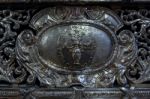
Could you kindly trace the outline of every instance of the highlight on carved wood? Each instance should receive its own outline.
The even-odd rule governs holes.
[[[40,10],[33,9],[23,10],[0,10],[0,15],[0,81],[10,84],[21,86],[23,85],[32,86],[36,86],[39,88],[45,88],[45,86],[49,88],[68,88],[73,87],[75,95],[71,95],[72,99],[80,99],[84,93],[85,97],[90,96],[89,92],[86,96],[85,94],[87,90],[84,90],[84,88],[108,88],[121,87],[121,91],[131,96],[130,91],[130,85],[135,84],[142,84],[150,81],[150,19],[150,11],[145,9],[139,10],[123,10],[119,9],[114,11],[105,7],[96,6],[92,7],[83,6],[85,7],[77,6],[72,7],[66,6],[61,6],[57,7],[50,7]],[[76,86],[82,86],[83,89],[76,89],[75,85]],[[36,94],[39,92],[33,92],[30,94]],[[75,94],[78,93],[79,97]],[[139,92],[135,92],[136,95]]]

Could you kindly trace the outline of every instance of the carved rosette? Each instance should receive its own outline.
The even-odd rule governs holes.
[[[15,49],[17,58],[17,62],[25,67],[27,71],[31,74],[30,78],[34,79],[37,77],[42,84],[50,85],[48,86],[53,87],[63,87],[75,85],[81,85],[87,87],[108,87],[113,85],[116,80],[119,85],[127,84],[126,71],[130,66],[135,64],[136,59],[137,55],[137,46],[135,42],[135,38],[133,34],[130,30],[121,30],[123,23],[116,14],[109,10],[105,8],[97,7],[92,8],[78,7],[64,7],[63,9],[55,7],[45,9],[36,14],[32,19],[30,25],[36,32],[34,34],[32,30],[25,30],[18,36]]]

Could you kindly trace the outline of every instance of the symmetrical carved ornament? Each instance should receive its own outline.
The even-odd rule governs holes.
[[[125,76],[125,71],[131,64],[134,65],[137,55],[137,47],[135,42],[135,38],[133,34],[130,30],[125,30],[119,31],[119,29],[123,26],[123,22],[112,12],[107,9],[98,7],[96,8],[85,8],[73,7],[71,8],[67,7],[62,8],[49,8],[42,11],[35,15],[32,19],[30,25],[32,28],[36,30],[36,34],[33,33],[32,30],[25,30],[18,36],[15,49],[18,63],[27,69],[33,78],[38,78],[41,83],[46,84],[52,87],[65,87],[74,85],[78,84],[87,87],[107,87],[112,85],[116,79],[119,84],[126,84],[127,80]],[[117,35],[118,30],[119,32]]]
[[[26,11],[22,10],[13,11],[7,10],[0,11],[0,81],[5,81],[9,83],[18,85],[25,84],[36,84],[40,83],[39,86],[47,86],[50,88],[58,88],[62,87],[64,88],[73,86],[81,86],[85,88],[100,88],[105,87],[110,88],[114,86],[122,86],[124,87],[129,86],[132,84],[141,84],[150,80],[150,67],[149,69],[150,61],[150,18],[149,20],[150,12],[147,10],[133,11],[127,10],[121,10],[114,12],[106,8],[100,7],[66,7],[53,7],[47,8],[38,12],[34,15],[34,10],[30,10]],[[126,91],[128,90],[123,88],[120,90],[129,94],[130,91]],[[79,90],[73,89],[76,91],[73,93],[82,93],[82,89],[78,91]],[[76,95],[71,98],[77,99]],[[34,92],[30,94],[38,93],[39,92]]]

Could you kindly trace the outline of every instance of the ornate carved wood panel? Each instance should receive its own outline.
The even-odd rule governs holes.
[[[50,1],[46,0],[18,0],[2,1],[0,3],[0,98],[21,99],[102,99],[110,98],[115,99],[133,98],[140,99],[138,98],[146,99],[150,98],[150,18],[149,2],[147,0],[146,4],[142,1],[134,0],[130,1],[112,0],[114,1],[106,0],[103,1],[99,0],[81,0],[77,1],[63,0]]]

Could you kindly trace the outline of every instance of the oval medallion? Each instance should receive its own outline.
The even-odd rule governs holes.
[[[44,64],[56,70],[62,71],[66,71],[66,72],[70,71],[74,72],[75,71],[79,71],[81,72],[86,70],[87,71],[91,71],[96,70],[108,64],[112,59],[114,55],[115,43],[115,37],[110,30],[106,28],[102,25],[102,26],[94,24],[80,23],[68,23],[66,24],[61,24],[53,26],[43,30],[39,35],[39,39],[36,45],[38,50],[39,60],[40,61]]]

